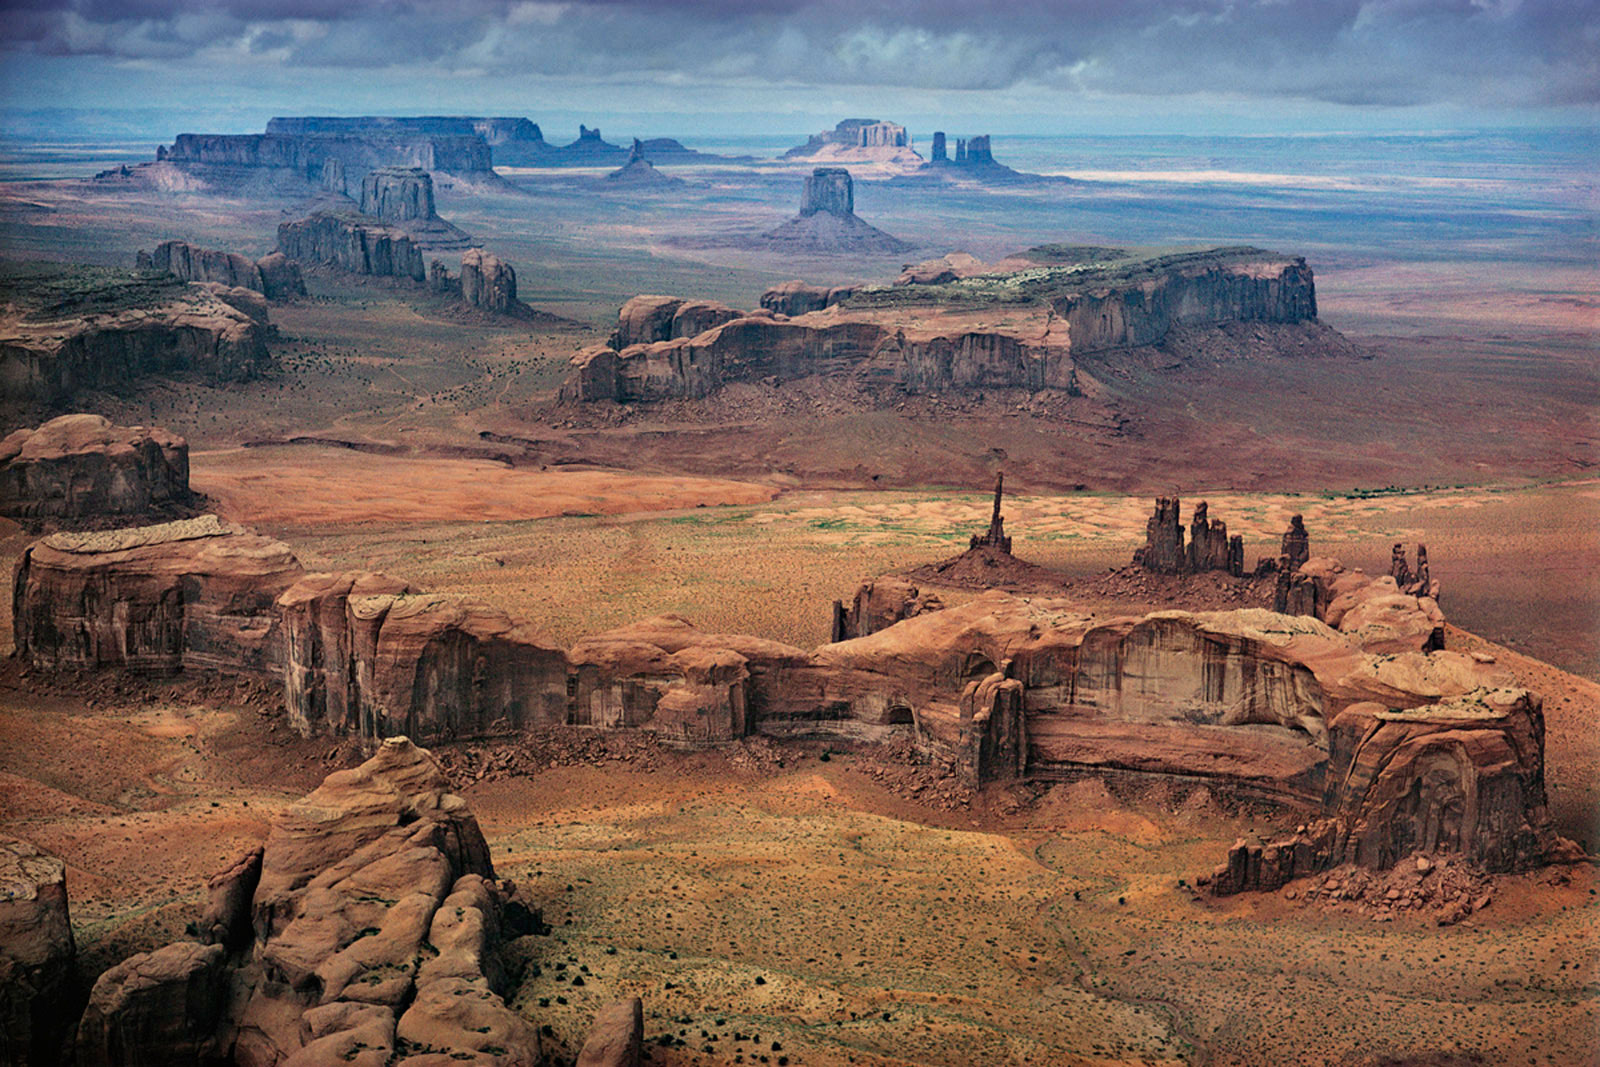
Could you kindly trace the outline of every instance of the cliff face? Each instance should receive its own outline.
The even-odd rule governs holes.
[[[1542,720],[1536,695],[1502,687],[1504,679],[1471,657],[1431,648],[1425,630],[1388,624],[1405,614],[1428,615],[1421,598],[1354,600],[1336,624],[1259,610],[1201,613],[1167,611],[1106,621],[1065,601],[992,592],[950,608],[897,581],[866,587],[848,615],[835,605],[835,635],[860,634],[810,652],[749,636],[703,633],[681,618],[663,616],[555,648],[524,624],[474,600],[419,593],[375,574],[304,575],[284,545],[208,518],[156,527],[44,539],[24,551],[14,585],[17,653],[34,667],[224,668],[282,678],[291,721],[303,733],[357,734],[371,746],[400,732],[434,738],[473,737],[559,724],[648,729],[684,742],[709,743],[757,732],[867,738],[910,727],[920,742],[950,756],[970,782],[1021,776],[1047,779],[1107,768],[1205,779],[1275,799],[1320,820],[1314,833],[1271,859],[1231,856],[1215,887],[1230,892],[1348,860],[1381,868],[1414,849],[1458,853],[1499,869],[1527,866],[1558,849],[1545,811]],[[1362,604],[1384,608],[1377,617],[1362,617]]]
[[[154,377],[188,372],[215,383],[250,379],[269,362],[263,326],[205,289],[170,279],[130,276],[124,272],[72,269],[64,278],[44,277],[8,292],[13,302],[0,323],[0,399],[25,403],[61,404],[82,389],[120,389]]]
[[[44,1066],[59,1063],[63,1038],[70,1034],[76,954],[68,910],[65,863],[28,842],[0,836],[0,1063]]]
[[[111,666],[166,673],[188,667],[229,669],[277,676],[284,658],[274,599],[303,572],[286,545],[206,517],[153,526],[94,534],[58,534],[33,544],[24,553],[14,577],[14,624],[17,653],[38,667],[93,668]]]
[[[510,264],[480,249],[470,249],[462,255],[460,282],[463,301],[470,306],[504,314],[511,313],[522,307],[518,298],[515,272]]]
[[[168,241],[161,244],[151,253],[139,252],[136,258],[136,268],[167,272],[182,280],[253,290],[273,301],[306,295],[304,282],[297,267],[287,262],[281,254],[273,253],[253,263],[242,255],[202,248],[183,241]]]
[[[1121,284],[1061,296],[1053,301],[1054,311],[1066,321],[1074,350],[1080,354],[1098,350],[1154,344],[1162,340],[1173,326],[1244,321],[1295,323],[1317,318],[1313,273],[1302,258],[1265,257],[1218,263],[1173,256]]]
[[[278,231],[278,247],[291,260],[329,266],[359,274],[408,278],[421,282],[427,278],[422,254],[408,233],[366,216],[346,213],[319,212],[304,219],[280,224]]]
[[[185,439],[162,430],[139,427],[116,427],[100,415],[78,414],[58,417],[35,430],[21,429],[0,441],[0,514],[11,517],[75,519],[114,514],[149,514],[190,502],[188,448]]]
[[[265,133],[283,135],[342,135],[385,132],[459,137],[480,136],[491,146],[524,142],[543,142],[543,135],[538,125],[523,117],[401,117],[379,116],[351,117],[308,117],[275,117],[268,121]]]
[[[401,223],[412,220],[427,220],[437,218],[432,178],[426,171],[415,168],[382,168],[370,172],[363,178],[360,206],[361,213],[384,221]]]

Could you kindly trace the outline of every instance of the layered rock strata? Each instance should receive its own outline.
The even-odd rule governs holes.
[[[335,167],[342,183],[356,181],[372,170],[393,167],[411,168],[493,178],[490,145],[477,133],[434,133],[396,128],[321,133],[209,134],[180,133],[171,145],[158,148],[157,161],[228,177],[239,171],[273,172],[320,187]]]
[[[1078,391],[1078,356],[1163,341],[1173,329],[1255,320],[1268,329],[1310,322],[1315,318],[1315,288],[1304,260],[1250,249],[1226,249],[1123,263],[1121,250],[1096,249],[1110,258],[1108,266],[1050,265],[1020,258],[994,273],[942,263],[937,275],[909,274],[895,285],[827,289],[795,281],[764,294],[761,309],[692,336],[620,327],[609,343],[578,352],[563,397],[581,401],[608,400],[631,403],[705,397],[730,382],[761,380],[777,383],[815,375],[852,376],[868,388],[904,392],[999,389]],[[837,218],[824,205],[841,197],[835,189],[819,196],[811,220]],[[1226,539],[1214,554],[1208,523],[1203,549],[1232,565],[1233,543]],[[643,312],[632,301],[622,314],[625,322]],[[659,308],[676,298],[650,297]]]
[[[19,560],[14,578],[13,623],[17,653],[37,668],[118,668],[167,673],[186,668],[236,670],[277,678],[285,659],[275,600],[303,571],[284,544],[204,516],[155,526],[88,534],[55,534],[27,547]]]
[[[907,165],[921,164],[922,160],[911,147],[911,139],[905,127],[894,123],[875,119],[847,119],[838,123],[835,128],[811,135],[805,143],[789,149],[782,158]]]
[[[533,931],[514,927],[515,911],[506,907],[514,887],[497,879],[479,825],[430,755],[404,738],[391,738],[362,766],[330,775],[321,787],[277,817],[259,859],[259,881],[250,891],[236,893],[225,925],[248,932],[239,948],[181,942],[132,958],[99,977],[77,1032],[76,1061],[86,1067],[225,1062],[250,1067],[305,1067],[329,1063],[413,1067],[449,1062],[510,1067],[544,1062],[533,1025],[507,1006],[499,948],[506,939]]]
[[[0,401],[60,405],[85,389],[117,390],[139,385],[153,378],[190,374],[211,384],[247,380],[259,374],[270,362],[264,326],[207,290],[172,278],[88,268],[51,268],[7,286],[8,305],[0,319]]]
[[[69,917],[65,863],[22,840],[0,836],[0,1062],[26,1067],[45,1067],[61,1062],[63,1042],[70,1035],[76,960],[76,950]]]
[[[367,173],[362,180],[360,210],[363,214],[393,223],[432,219],[437,217],[432,179],[426,171],[419,168],[380,168]]]
[[[318,212],[304,219],[281,223],[277,232],[278,248],[289,259],[304,263],[330,267],[356,274],[405,278],[420,282],[426,279],[422,251],[408,232],[365,215],[346,212]]]
[[[79,520],[110,515],[153,515],[191,502],[187,441],[160,428],[118,427],[102,416],[87,414],[62,415],[33,430],[23,428],[0,440],[0,514],[11,518]]]
[[[1316,863],[1387,863],[1411,841],[1501,864],[1524,865],[1554,846],[1545,815],[1537,696],[1503,689],[1507,680],[1474,658],[1437,649],[1442,617],[1432,599],[1401,593],[1390,575],[1373,580],[1314,558],[1300,569],[1327,575],[1330,599],[1323,619],[1253,610],[1098,619],[1069,602],[991,592],[951,609],[902,582],[875,583],[859,594],[848,617],[836,605],[835,642],[809,651],[749,636],[705,633],[675,615],[658,617],[556,648],[500,611],[460,598],[416,593],[374,574],[304,576],[282,545],[210,522],[38,543],[23,553],[14,608],[19,652],[36,666],[216,667],[282,674],[292,721],[303,732],[356,733],[372,745],[402,730],[440,739],[510,733],[536,725],[642,729],[690,746],[751,734],[868,739],[904,732],[950,759],[969,782],[1114,770],[1186,776],[1245,790],[1332,820],[1338,830],[1313,849]],[[1358,782],[1361,754],[1345,758],[1338,731],[1359,726],[1395,749]],[[1426,757],[1405,754],[1413,743],[1461,745]],[[220,904],[206,928],[229,927]]]

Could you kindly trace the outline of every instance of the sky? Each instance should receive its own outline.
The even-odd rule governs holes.
[[[559,134],[583,121],[657,133],[807,131],[853,116],[885,118],[919,127],[966,124],[1000,133],[1270,133],[1448,129],[1526,125],[1600,125],[1600,0],[809,0],[457,0],[441,3],[394,0],[0,0],[0,126],[62,109],[95,109],[132,126],[161,128],[186,120],[218,133],[256,130],[274,114],[524,114]]]

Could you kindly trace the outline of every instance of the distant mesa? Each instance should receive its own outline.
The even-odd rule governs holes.
[[[912,149],[910,136],[904,126],[875,119],[847,119],[838,123],[834,129],[814,134],[803,144],[787,150],[782,158],[788,160],[811,160],[833,162],[887,163],[907,165],[921,164],[924,160]]]
[[[803,253],[897,253],[910,250],[913,246],[868,224],[855,215],[853,181],[848,170],[841,168],[819,167],[805,179],[799,215],[761,237],[760,241],[773,250]]]
[[[639,139],[634,139],[627,163],[620,168],[607,174],[604,179],[604,187],[610,188],[647,189],[663,189],[681,187],[687,184],[681,179],[667,175],[656,169],[648,159],[642,143]]]
[[[180,373],[214,384],[255,378],[271,361],[265,345],[267,325],[205,288],[165,274],[74,265],[9,264],[0,270],[0,401],[21,405],[58,405],[86,389],[115,390]]]

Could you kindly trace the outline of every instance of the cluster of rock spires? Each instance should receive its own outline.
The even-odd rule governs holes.
[[[258,294],[231,286],[212,289],[168,275],[76,266],[42,265],[8,279],[6,308],[0,318],[0,401],[16,404],[61,405],[83,389],[120,389],[152,378],[186,372],[212,384],[253,379],[268,365],[266,307]]]
[[[1421,839],[1500,868],[1530,864],[1555,844],[1545,815],[1539,701],[1473,657],[1436,649],[1437,604],[1397,591],[1392,578],[1342,574],[1327,612],[1299,617],[1262,611],[1158,612],[1140,618],[1100,619],[1067,602],[989,592],[957,608],[884,580],[859,591],[847,619],[835,606],[836,642],[808,651],[745,635],[703,633],[681,618],[662,616],[558,648],[521,622],[471,599],[421,593],[401,581],[370,573],[306,574],[282,543],[208,518],[112,533],[47,537],[24,551],[13,588],[17,652],[34,668],[219,669],[281,679],[292,725],[303,734],[355,734],[370,746],[399,733],[423,739],[482,737],[547,726],[638,728],[684,744],[717,743],[754,733],[864,739],[904,732],[951,761],[968,783],[1120,768],[1244,786],[1334,824],[1311,852],[1315,863],[1392,863],[1398,843]],[[1341,723],[1422,736],[1462,746],[1453,761],[1412,759],[1416,746],[1362,750],[1374,763],[1365,779],[1342,774]],[[1002,549],[1006,536],[996,524],[982,539]],[[1454,795],[1478,798],[1468,811],[1451,806]],[[1386,826],[1399,818],[1437,831]]]
[[[872,389],[915,393],[973,389],[1078,390],[1076,355],[1160,343],[1176,327],[1203,327],[1245,321],[1276,327],[1317,329],[1313,276],[1303,259],[1248,249],[1222,249],[1084,269],[1078,266],[1047,267],[1017,256],[992,273],[965,267],[958,273],[944,260],[936,272],[908,271],[891,286],[825,288],[792,281],[763,294],[761,308],[714,322],[697,335],[678,331],[641,336],[622,331],[609,344],[583,349],[572,360],[574,372],[561,393],[568,400],[630,403],[702,398],[735,381],[785,381],[818,375],[855,378]],[[851,204],[849,188],[829,181],[813,185],[810,219],[838,219],[831,210]]]
[[[20,428],[0,441],[0,516],[16,519],[84,520],[106,516],[154,516],[190,505],[188,445],[182,437],[159,428],[114,426],[107,418],[91,414],[62,415],[35,429]]]
[[[192,928],[196,937],[133,956],[100,975],[78,1020],[67,989],[74,965],[63,864],[24,843],[0,838],[0,999],[0,1051],[10,1063],[74,1062],[81,1067],[136,1067],[148,1064],[233,1064],[239,1067],[302,1067],[338,1063],[380,1067],[423,1067],[456,1062],[493,1067],[532,1067],[549,1061],[535,1026],[503,1000],[511,981],[501,948],[518,937],[543,931],[538,915],[514,899],[515,885],[498,878],[478,823],[429,753],[400,737],[385,740],[361,767],[332,774],[316,790],[275,818],[268,839],[209,881],[207,907]],[[600,1067],[637,1067],[641,1059],[642,1013],[636,997],[603,1010],[580,1061]]]
[[[1147,524],[1146,544],[1135,552],[1132,563],[1157,573],[1180,574],[1216,570],[1240,577],[1244,574],[1242,536],[1229,537],[1225,521],[1220,519],[1208,520],[1208,504],[1203,501],[1193,508],[1188,546],[1184,542],[1184,534],[1179,515],[1180,503],[1178,498],[1163,498],[1157,500],[1154,513]]]

